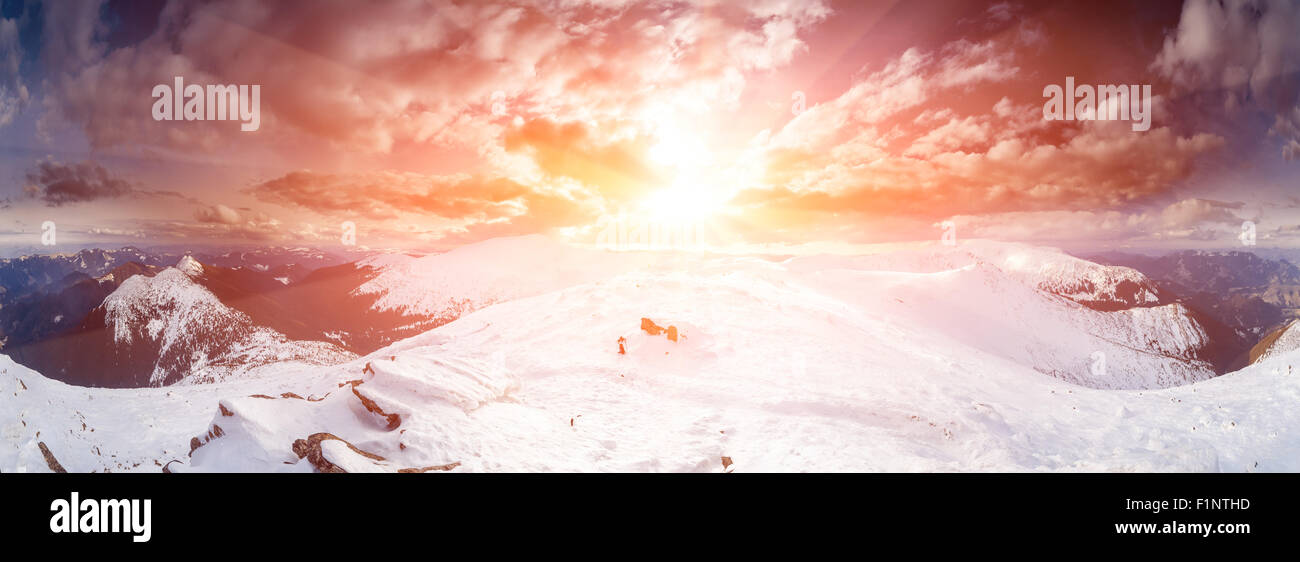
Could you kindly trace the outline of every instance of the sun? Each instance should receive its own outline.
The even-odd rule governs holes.
[[[649,150],[648,155],[651,162],[656,165],[681,170],[696,169],[706,166],[711,158],[711,152],[700,134],[689,134],[675,128],[666,128],[656,133],[657,141]]]
[[[726,203],[726,199],[718,195],[720,190],[685,181],[681,181],[670,186],[654,191],[643,200],[642,205],[652,220],[665,223],[694,223],[709,219],[721,211]]]
[[[656,144],[649,149],[648,156],[650,161],[661,169],[665,177],[671,178],[671,183],[648,194],[641,202],[642,209],[654,221],[666,223],[694,223],[708,219],[722,210],[727,200],[723,184],[724,178],[718,176],[719,166],[702,135],[687,133],[677,127],[658,130]]]

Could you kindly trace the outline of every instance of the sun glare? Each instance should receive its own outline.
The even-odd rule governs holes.
[[[726,203],[725,189],[722,183],[726,179],[718,176],[722,167],[707,144],[704,135],[690,132],[678,127],[663,127],[656,132],[657,142],[650,148],[648,155],[651,161],[662,168],[664,176],[672,178],[672,183],[649,194],[642,202],[642,207],[652,220],[668,223],[692,223],[705,220],[719,212]]]
[[[725,199],[718,196],[719,190],[711,189],[706,186],[683,183],[679,183],[651,193],[643,202],[643,206],[653,220],[669,223],[686,223],[702,221],[711,217],[722,209]]]

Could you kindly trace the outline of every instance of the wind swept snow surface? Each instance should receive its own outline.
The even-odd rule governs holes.
[[[529,260],[499,263],[476,285],[451,272],[455,263],[471,271],[476,245],[448,262],[445,278],[432,273],[386,288],[387,306],[436,306],[471,286],[494,301],[448,324],[345,364],[307,369],[289,366],[274,374],[217,384],[156,389],[109,390],[68,387],[0,358],[0,416],[4,433],[0,470],[49,470],[37,443],[43,442],[67,470],[159,470],[155,458],[177,471],[723,471],[722,456],[738,471],[1293,471],[1300,470],[1300,377],[1285,374],[1300,354],[1285,354],[1217,379],[1193,355],[1205,332],[1176,305],[1097,310],[1043,284],[1043,270],[1065,280],[1109,272],[1087,267],[1042,267],[1031,260],[1073,260],[1047,250],[1026,251],[1023,265],[956,254],[987,255],[987,248],[930,249],[907,256],[794,258],[780,262],[737,256],[655,257],[633,252],[591,262],[541,239],[511,239],[564,264],[546,274]],[[679,328],[677,343],[639,330],[641,317]],[[512,253],[488,245],[491,261]],[[627,337],[627,354],[618,354],[618,337]],[[423,282],[434,301],[414,290]]]

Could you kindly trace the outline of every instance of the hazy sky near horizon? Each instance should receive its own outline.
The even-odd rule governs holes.
[[[38,245],[42,221],[55,220],[62,238],[82,244],[215,243],[336,244],[344,221],[354,222],[362,246],[443,248],[492,237],[537,232],[592,242],[609,216],[661,223],[703,223],[729,243],[868,243],[939,239],[941,222],[953,221],[958,235],[1075,247],[1232,247],[1244,221],[1256,222],[1260,246],[1300,246],[1300,3],[1277,0],[1110,2],[976,2],[965,0],[857,2],[775,0],[671,2],[549,0],[500,3],[421,0],[378,2],[126,1],[2,2],[0,12],[0,243]],[[1129,122],[1044,120],[1044,87],[1064,84],[1068,75],[1078,84],[1149,84],[1154,95],[1150,130],[1133,131]],[[247,133],[235,121],[156,121],[152,90],[179,76],[189,84],[260,85],[260,128]]]

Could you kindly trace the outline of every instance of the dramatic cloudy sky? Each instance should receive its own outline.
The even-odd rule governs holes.
[[[355,222],[362,245],[442,248],[489,237],[538,232],[591,242],[606,219],[705,223],[718,239],[737,244],[860,243],[937,239],[942,221],[954,221],[958,236],[1009,239],[1071,247],[1218,247],[1234,245],[1243,221],[1255,221],[1261,245],[1297,246],[1300,234],[1300,4],[1283,0],[1212,0],[1060,3],[921,0],[893,2],[536,0],[501,3],[418,0],[383,2],[125,1],[27,2],[4,0],[0,23],[0,242],[37,244],[41,221],[55,220],[62,238],[84,244],[245,242],[326,245],[337,242],[343,221]],[[1127,123],[1045,121],[1043,89],[1070,76],[1089,84],[1150,84],[1155,97],[1151,130],[1135,133]],[[237,123],[153,121],[151,90],[179,75],[196,84],[260,84],[261,128],[243,133]]]

